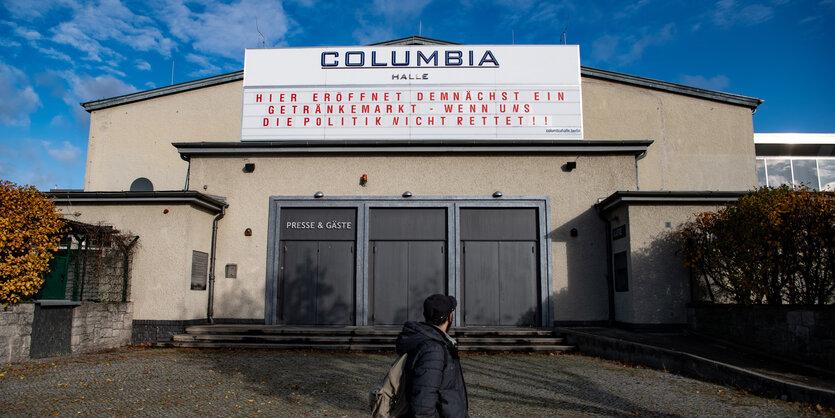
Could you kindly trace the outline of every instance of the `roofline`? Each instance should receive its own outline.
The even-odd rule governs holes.
[[[604,70],[581,66],[581,76],[589,77],[647,88],[725,103],[747,107],[754,111],[764,100],[755,98],[694,87],[658,80]],[[243,80],[243,71],[236,72],[210,77],[120,96],[81,103],[82,107],[88,112],[173,94]],[[388,42],[372,45],[390,45]],[[439,45],[458,45],[452,43],[438,44]],[[406,38],[389,42],[401,41]]]
[[[109,191],[52,191],[44,193],[57,204],[77,204],[81,203],[98,204],[176,204],[185,203],[216,213],[221,213],[224,207],[228,206],[222,198],[214,197],[195,191],[159,191],[149,192]]]
[[[749,192],[744,191],[618,191],[597,203],[595,206],[604,213],[625,205],[676,205],[699,204],[714,204],[718,205],[732,203]]]
[[[592,140],[427,140],[423,141],[371,140],[326,140],[304,141],[286,141],[201,142],[181,142],[172,144],[178,151],[182,159],[187,160],[195,156],[264,155],[287,154],[343,154],[350,153],[373,154],[473,154],[496,153],[511,154],[532,153],[571,154],[626,154],[639,155],[646,152],[653,140],[632,140],[614,141]]]
[[[583,76],[595,78],[643,87],[720,102],[747,107],[754,110],[764,101],[762,99],[716,91],[647,78],[582,66],[581,73]]]
[[[81,106],[88,112],[116,106],[164,96],[232,82],[238,81],[243,79],[243,71],[236,71],[238,72],[229,73],[196,80],[124,95],[115,97],[81,103]]]
[[[831,133],[754,133],[754,144],[805,144],[828,145],[835,144],[835,134]]]
[[[411,36],[392,40],[369,44],[369,46],[403,45],[462,45],[458,43],[441,40],[420,36]]]

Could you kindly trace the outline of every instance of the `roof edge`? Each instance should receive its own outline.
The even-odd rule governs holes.
[[[172,143],[185,161],[194,156],[244,155],[265,154],[358,153],[398,154],[403,153],[457,154],[476,153],[551,153],[574,154],[626,154],[639,155],[646,152],[653,140],[485,140],[436,140],[414,141],[351,140],[318,140],[314,141],[254,141],[232,142],[182,142]]]
[[[590,77],[689,96],[742,106],[755,110],[764,101],[756,98],[710,90],[616,72],[581,66],[581,76]],[[241,80],[243,79],[243,71],[229,73],[210,77],[115,97],[81,103],[82,107],[88,112],[159,97]],[[371,46],[401,45],[413,38],[435,42],[431,43],[427,42],[423,45],[459,45],[454,43],[415,36],[376,44]]]
[[[618,191],[597,203],[595,206],[604,213],[625,205],[651,204],[664,205],[703,204],[725,204],[734,202],[749,192],[746,191]]]
[[[228,205],[223,198],[208,195],[195,191],[165,191],[143,192],[115,191],[52,191],[44,193],[57,204],[77,204],[81,203],[98,204],[162,204],[185,203],[216,213],[221,213]]]
[[[581,74],[584,76],[612,81],[669,92],[700,98],[736,105],[747,107],[754,110],[764,101],[756,98],[700,88],[674,83],[605,70],[581,66]]]
[[[243,78],[243,71],[236,71],[238,72],[229,73],[191,81],[139,92],[93,101],[81,103],[81,106],[88,112],[149,99],[163,96],[212,86],[242,80]]]

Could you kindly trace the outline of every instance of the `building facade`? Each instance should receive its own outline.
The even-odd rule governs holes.
[[[578,138],[543,138],[511,133],[482,138],[480,130],[435,129],[429,138],[395,137],[370,128],[352,136],[276,137],[247,141],[248,105],[260,94],[248,59],[245,71],[82,104],[92,114],[84,191],[52,193],[65,216],[89,223],[105,222],[140,236],[132,274],[135,340],[149,340],[149,328],[212,321],[321,326],[388,326],[419,318],[423,298],[432,293],[454,294],[461,304],[456,326],[534,326],[616,323],[632,327],[677,327],[686,323],[685,305],[690,299],[690,278],[675,254],[671,231],[696,213],[727,203],[758,184],[751,115],[761,100],[578,66],[576,116],[583,130]],[[425,38],[414,37],[347,51],[321,47],[323,70],[338,51],[350,63],[371,58],[371,52],[391,53],[396,62],[406,49],[431,61],[431,53],[469,48]],[[493,59],[508,68],[504,56],[492,48]],[[499,96],[491,105],[513,104]]]

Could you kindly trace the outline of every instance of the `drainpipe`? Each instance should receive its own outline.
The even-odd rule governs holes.
[[[648,151],[644,151],[640,154],[636,155],[635,160],[636,185],[636,190],[640,190],[639,182],[639,178],[638,161],[646,157]]]
[[[226,204],[221,208],[221,213],[216,216],[213,221],[212,232],[210,256],[209,277],[208,287],[207,320],[209,324],[214,324],[213,313],[213,307],[215,275],[215,269],[216,249],[218,224],[219,220],[224,217],[226,209]]]

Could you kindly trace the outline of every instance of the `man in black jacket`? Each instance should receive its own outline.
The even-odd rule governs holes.
[[[397,354],[408,353],[407,361],[406,384],[412,415],[416,417],[468,417],[468,400],[456,343],[446,332],[450,326],[457,303],[454,297],[438,294],[427,297],[424,303],[424,317],[426,322],[406,322],[396,342]]]

